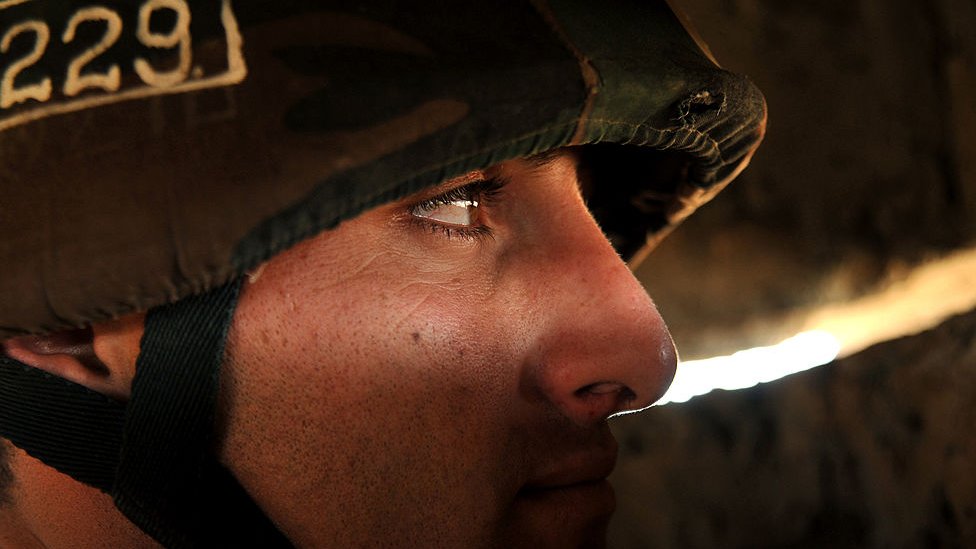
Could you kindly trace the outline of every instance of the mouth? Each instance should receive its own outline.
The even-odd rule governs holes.
[[[607,478],[615,467],[617,455],[617,443],[607,428],[573,444],[550,444],[543,455],[536,455],[521,484],[515,493],[510,511],[509,542],[504,546],[530,549],[582,547],[593,548],[605,548],[609,522],[616,508],[616,499],[613,488]]]
[[[565,516],[609,516],[616,509],[616,500],[612,486],[607,478],[616,465],[617,448],[615,443],[602,448],[565,456],[553,465],[545,469],[523,485],[516,497],[519,502],[531,507],[542,507],[557,510]]]
[[[515,519],[512,540],[508,546],[518,548],[544,549],[568,548],[572,547],[605,548],[608,527],[616,506],[615,494],[609,481],[604,478],[556,486],[527,486],[520,490],[514,504],[513,515]]]
[[[612,484],[604,478],[559,486],[528,486],[519,491],[517,497],[518,501],[530,507],[544,507],[552,509],[559,509],[563,516],[608,516],[616,510],[616,499]]]

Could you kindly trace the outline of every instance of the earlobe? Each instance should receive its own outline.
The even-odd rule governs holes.
[[[42,336],[24,336],[8,339],[2,343],[4,353],[15,360],[78,384],[118,400],[128,400],[143,328],[144,315],[136,314],[81,329],[69,330]]]

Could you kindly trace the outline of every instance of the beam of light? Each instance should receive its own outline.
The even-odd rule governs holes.
[[[726,356],[680,362],[671,388],[655,405],[684,401],[715,389],[731,390],[749,387],[830,362],[835,358],[848,356],[874,344],[933,328],[952,316],[976,308],[976,247],[970,247],[913,268],[902,277],[876,292],[848,302],[833,304],[794,313],[794,317],[804,317],[801,323],[809,329],[776,345],[745,350]]]
[[[774,345],[743,350],[730,355],[698,360],[682,361],[678,366],[675,377],[668,391],[655,405],[660,405],[672,402],[684,402],[695,396],[705,394],[715,389],[733,390],[747,388],[828,363],[836,358],[841,348],[841,342],[830,333],[819,330],[803,332]]]
[[[841,357],[848,356],[874,344],[934,328],[950,317],[976,309],[976,247],[961,250],[913,268],[901,278],[891,283],[881,290],[848,302],[829,305],[807,312],[805,326],[809,329],[819,329],[836,335],[842,343]]]

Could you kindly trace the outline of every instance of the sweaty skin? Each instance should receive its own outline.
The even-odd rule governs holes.
[[[560,153],[542,160],[514,160],[452,180],[424,193],[374,209],[277,255],[253,273],[245,284],[228,338],[219,402],[219,456],[277,525],[298,547],[602,547],[615,500],[605,479],[616,460],[616,446],[605,421],[613,413],[647,407],[663,393],[673,376],[676,358],[670,337],[652,302],[601,233],[580,196],[573,155]],[[18,452],[14,460],[14,503],[0,509],[0,542],[22,540],[26,547],[72,548],[157,546],[114,509],[109,498]],[[124,400],[134,371],[143,317],[135,315],[94,327],[91,350],[105,367],[98,375],[77,368],[27,339],[5,342],[6,352],[33,366],[67,372],[66,376]]]

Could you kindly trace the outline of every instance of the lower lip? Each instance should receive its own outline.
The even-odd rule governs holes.
[[[532,489],[521,491],[517,499],[521,504],[531,507],[542,507],[558,511],[563,517],[571,517],[576,516],[582,519],[590,517],[605,516],[611,515],[616,507],[616,499],[612,485],[606,480],[600,480],[591,482],[580,483],[558,488]]]

